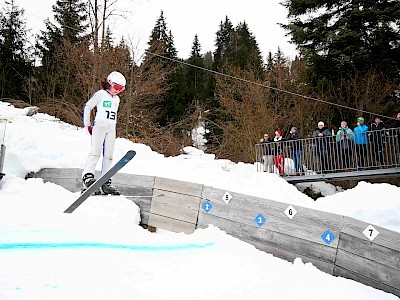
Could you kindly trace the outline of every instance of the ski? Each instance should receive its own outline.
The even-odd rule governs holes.
[[[68,207],[64,212],[65,213],[71,213],[78,207],[90,196],[98,189],[104,184],[123,167],[136,155],[136,151],[130,150],[112,167],[104,174],[99,178],[88,188],[79,196],[77,200]]]

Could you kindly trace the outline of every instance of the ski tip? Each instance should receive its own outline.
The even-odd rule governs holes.
[[[132,157],[136,155],[136,151],[132,150],[128,150],[130,151],[127,151],[126,155],[132,156]]]
[[[75,207],[69,207],[62,213],[66,213],[70,214],[77,208]]]

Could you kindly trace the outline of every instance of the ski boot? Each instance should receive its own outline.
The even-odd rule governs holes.
[[[86,189],[90,187],[96,180],[94,179],[94,175],[91,173],[87,173],[83,176],[82,180],[84,189]]]
[[[96,181],[93,174],[92,173],[88,173],[84,175],[82,179],[83,185],[83,189],[81,190],[81,194],[86,191],[87,187],[88,188]],[[96,190],[93,194],[95,195],[99,195],[101,194],[100,190]]]
[[[110,178],[107,182],[100,187],[100,190],[103,195],[120,195],[120,193],[115,187],[111,185],[111,180]]]

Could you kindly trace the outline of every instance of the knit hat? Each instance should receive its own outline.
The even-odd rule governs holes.
[[[275,134],[279,134],[281,136],[282,135],[280,130],[279,129],[275,131]]]
[[[376,117],[375,120],[377,120],[381,121],[381,118],[380,117]]]
[[[292,131],[297,131],[297,128],[296,127],[292,127],[291,130]]]
[[[363,117],[359,117],[357,120],[363,123],[364,122],[364,118]]]
[[[319,123],[318,121],[318,126],[323,125],[321,126],[325,126],[324,123],[324,122],[320,121]]]

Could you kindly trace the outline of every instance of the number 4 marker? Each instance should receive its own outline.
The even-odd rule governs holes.
[[[371,225],[369,225],[363,232],[364,235],[371,241],[373,241],[378,235],[379,233],[380,232]]]

